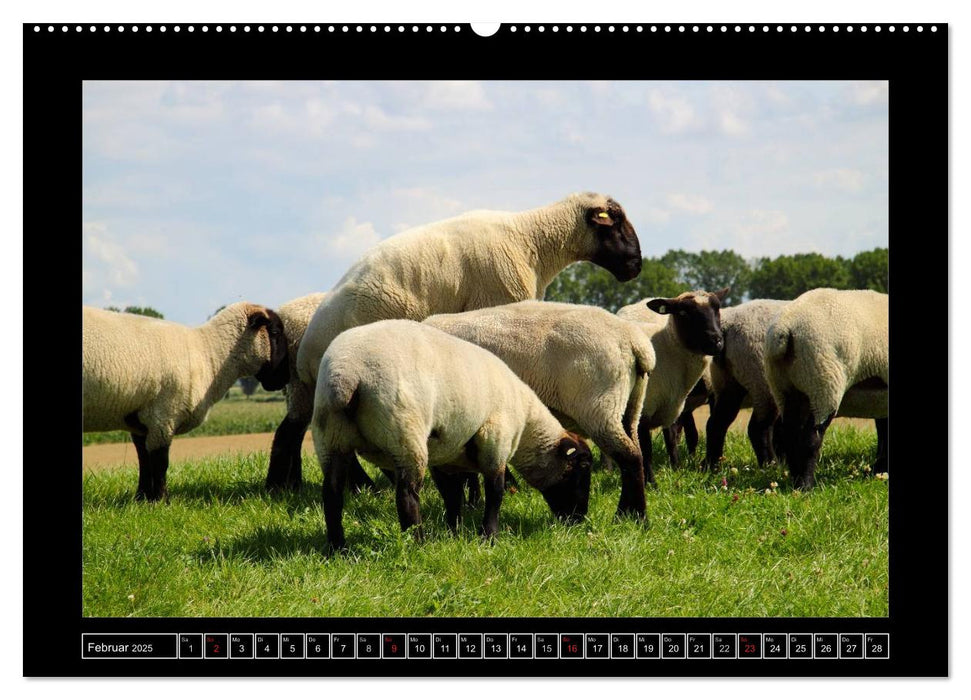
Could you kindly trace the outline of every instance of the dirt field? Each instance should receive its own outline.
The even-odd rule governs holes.
[[[246,453],[258,451],[269,451],[272,440],[272,433],[175,438],[170,451],[170,462],[189,461],[209,455],[227,453]],[[88,470],[137,466],[137,459],[133,443],[101,444],[83,447],[83,469]],[[874,421],[867,419],[837,418],[834,424],[852,425],[862,429],[874,429]],[[750,410],[744,408],[730,430],[743,431],[747,429]],[[703,406],[695,411],[695,417],[699,430],[703,432],[708,416],[708,406]],[[308,430],[303,443],[303,453],[313,455],[312,436]]]

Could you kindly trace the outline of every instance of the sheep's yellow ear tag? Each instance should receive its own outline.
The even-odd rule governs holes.
[[[566,453],[566,456],[570,456],[576,452],[576,448],[569,448]]]
[[[609,218],[609,215],[605,212],[600,212],[597,216],[600,218],[605,219]]]
[[[658,313],[662,314],[666,313],[667,309],[667,307],[663,305],[658,308]]]

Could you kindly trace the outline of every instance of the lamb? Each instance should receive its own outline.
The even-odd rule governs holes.
[[[582,439],[567,432],[528,386],[491,352],[429,326],[408,320],[385,320],[347,330],[331,342],[320,363],[311,432],[323,474],[323,502],[328,542],[337,550],[346,546],[342,522],[343,493],[349,465],[356,462],[355,451],[396,474],[396,502],[401,530],[421,524],[418,493],[428,468],[444,499],[448,526],[457,529],[462,503],[463,472],[480,472],[485,478],[485,510],[482,531],[487,538],[496,534],[507,461],[512,463],[529,484],[540,490],[554,514],[574,522],[587,514],[592,456]]]
[[[638,276],[642,262],[638,238],[622,207],[608,196],[592,193],[576,193],[550,205],[522,212],[475,211],[412,229],[385,240],[364,254],[347,272],[313,315],[297,354],[297,378],[313,392],[320,360],[332,340],[345,329],[384,319],[404,318],[419,321],[435,313],[453,313],[529,299],[541,299],[555,275],[573,261],[588,260],[607,269],[621,282]],[[291,440],[302,436],[311,417],[309,409],[287,417],[291,425],[284,433]],[[360,468],[351,468],[354,486],[373,485]],[[291,449],[281,446],[273,451],[278,455],[293,454]],[[278,468],[271,458],[271,473]]]
[[[815,483],[814,473],[824,435],[834,415],[877,418],[878,447],[874,473],[887,472],[887,444],[889,373],[889,295],[873,291],[821,288],[808,291],[789,303],[768,327],[765,343],[765,372],[771,392],[782,413],[783,441],[793,486],[799,489],[810,489]]]
[[[620,466],[622,485],[618,514],[645,516],[644,474],[641,450],[637,440],[637,430],[649,374],[655,366],[654,350],[649,339],[629,323],[600,308],[571,304],[535,301],[524,301],[516,303],[461,313],[430,316],[424,323],[487,349],[505,362],[539,397],[568,428],[589,437]]]
[[[87,307],[82,312],[82,353],[83,432],[123,430],[130,432],[139,460],[139,480],[135,499],[154,501],[167,497],[166,478],[169,448],[174,435],[187,432],[204,422],[212,405],[241,377],[255,375],[267,391],[281,389],[289,379],[289,359],[282,321],[273,310],[244,301],[227,306],[202,326],[194,328],[163,320]]]
[[[728,287],[716,292],[697,291],[681,293],[678,297],[644,300],[617,310],[617,316],[635,323],[649,336],[654,348],[657,363],[647,388],[639,429],[639,443],[642,447],[646,480],[653,484],[655,480],[652,465],[651,428],[671,426],[682,412],[688,395],[701,377],[710,361],[708,357],[721,351],[723,343],[719,317],[721,302],[729,291]],[[669,315],[668,319],[659,325],[659,315]]]
[[[712,394],[710,367],[710,361],[706,366],[701,377],[686,397],[684,408],[674,424],[661,429],[670,463],[675,469],[680,463],[680,456],[678,450],[678,443],[683,432],[688,453],[693,456],[698,442],[698,433],[693,414],[696,409],[709,402]]]
[[[270,465],[266,480],[266,489],[298,489],[302,483],[301,452],[304,430],[299,430],[299,434],[291,434],[298,422],[296,417],[313,411],[313,394],[303,383],[297,381],[296,362],[298,349],[310,319],[328,293],[311,293],[283,304],[277,309],[287,339],[290,379],[285,389],[287,404],[287,415],[276,430],[271,450]]]
[[[721,322],[725,345],[722,353],[714,357],[711,366],[711,378],[714,398],[706,428],[706,465],[710,470],[716,467],[723,455],[725,438],[728,428],[735,419],[746,397],[750,398],[753,410],[748,426],[748,435],[760,467],[776,458],[773,443],[773,428],[780,415],[765,375],[764,362],[764,348],[766,335],[769,325],[790,302],[780,300],[758,299],[721,310]]]

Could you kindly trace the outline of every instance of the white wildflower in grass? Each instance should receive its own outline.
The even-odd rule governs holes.
[[[730,472],[733,476],[738,475],[739,471],[737,467],[731,467],[730,470]]]
[[[135,598],[134,594],[130,594],[127,596],[128,600],[133,602]]]
[[[863,472],[869,474],[872,470],[870,466],[869,465],[862,467]]]
[[[889,477],[888,473],[879,473],[875,475],[875,478],[882,481],[885,481],[889,479]]]

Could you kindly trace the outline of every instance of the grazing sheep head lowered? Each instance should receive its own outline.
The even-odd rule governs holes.
[[[274,391],[282,389],[288,384],[290,377],[290,366],[287,341],[282,321],[277,313],[270,309],[262,307],[254,307],[247,316],[247,328],[249,332],[246,337],[252,337],[259,357],[269,357],[254,375],[266,391]]]
[[[540,491],[554,515],[568,523],[578,523],[587,515],[589,497],[592,460],[592,454],[586,442],[576,435],[569,432],[559,443],[555,450],[555,458],[563,462],[565,466],[562,478],[557,482]]]
[[[626,282],[638,276],[641,270],[642,260],[638,237],[620,204],[608,197],[602,205],[589,206],[585,212],[585,219],[595,240],[594,250],[589,259],[593,263],[606,269],[620,282]]]
[[[682,293],[678,297],[651,299],[646,306],[657,314],[671,314],[679,340],[689,351],[703,355],[718,355],[725,346],[720,321],[720,304],[731,289],[727,287],[716,292],[699,291]]]

